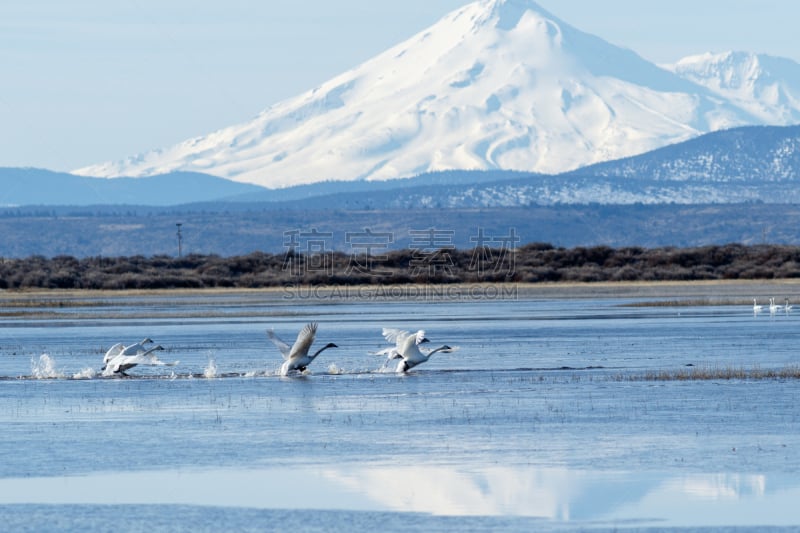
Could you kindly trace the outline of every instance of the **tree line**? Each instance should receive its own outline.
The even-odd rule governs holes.
[[[411,250],[398,250],[367,254],[345,254],[340,252],[271,254],[259,252],[229,257],[214,255],[102,257],[34,256],[17,259],[0,259],[0,289],[92,289],[96,290],[206,288],[259,288],[301,285],[332,285],[503,282],[580,282],[769,279],[800,277],[800,246],[727,244],[687,248],[664,247],[656,248],[630,247],[614,248],[606,246],[563,248],[544,243],[532,243],[516,248],[495,248]]]

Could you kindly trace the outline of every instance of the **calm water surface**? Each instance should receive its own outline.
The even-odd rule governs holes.
[[[399,301],[302,297],[296,293],[120,297],[20,308],[1,308],[0,331],[0,515],[12,530],[107,530],[119,527],[120,512],[127,530],[337,530],[528,530],[800,526],[800,385],[794,380],[651,381],[640,379],[649,372],[694,369],[783,369],[798,365],[800,313],[755,316],[744,306],[631,307],[636,299],[588,299],[488,298],[453,301]],[[425,329],[433,347],[445,344],[459,348],[452,354],[438,354],[404,376],[385,371],[382,359],[368,353],[385,347],[380,328]],[[304,376],[279,378],[280,355],[265,337],[267,327],[289,342],[308,321],[320,322],[317,343],[335,342],[340,347],[324,352]],[[176,367],[135,367],[129,379],[97,376],[105,349],[117,342],[132,343],[148,336],[166,348],[159,356]]]

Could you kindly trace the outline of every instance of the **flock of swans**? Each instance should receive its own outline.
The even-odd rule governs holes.
[[[395,369],[396,373],[403,373],[412,368],[429,360],[432,355],[438,352],[450,352],[454,350],[449,346],[444,345],[432,350],[422,350],[419,345],[430,342],[423,329],[413,333],[408,331],[390,328],[383,328],[382,333],[387,342],[394,343],[390,347],[373,353],[373,355],[383,355],[388,356],[384,366],[393,360],[399,359]],[[318,327],[317,323],[308,323],[299,333],[294,343],[291,347],[275,335],[274,331],[270,329],[267,333],[269,338],[278,349],[283,356],[284,362],[280,372],[282,376],[287,376],[291,371],[304,372],[309,364],[325,349],[339,347],[330,342],[309,356],[309,351],[314,341]]]
[[[770,314],[773,315],[779,312],[783,312],[787,314],[792,311],[793,307],[789,302],[788,298],[784,298],[785,302],[783,306],[775,303],[775,298],[771,297],[769,300],[769,304],[767,307]],[[758,304],[757,299],[753,297],[753,314],[756,315],[764,311],[765,307],[764,305]]]
[[[415,333],[399,329],[383,328],[382,335],[391,346],[371,354],[386,356],[385,367],[395,360],[399,360],[395,367],[395,372],[403,373],[429,360],[437,352],[448,353],[455,350],[446,344],[431,350],[419,347],[431,341],[425,336],[425,330],[420,330]],[[163,362],[155,354],[164,349],[161,345],[149,346],[154,343],[152,339],[146,338],[141,341],[127,346],[122,343],[115,344],[105,354],[101,371],[103,376],[128,376],[127,371],[137,366],[176,366],[178,362]],[[339,348],[336,344],[329,342],[310,355],[311,347],[315,340],[318,324],[313,322],[307,324],[302,328],[291,346],[279,338],[272,329],[267,331],[267,336],[280,352],[284,360],[280,370],[281,377],[305,372],[310,364],[324,351],[330,348]]]

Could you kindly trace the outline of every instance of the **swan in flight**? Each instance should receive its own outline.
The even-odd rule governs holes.
[[[125,347],[122,343],[118,343],[112,346],[106,353],[103,360],[103,368],[114,358],[120,356],[131,356],[140,354],[147,351],[146,344],[152,344],[153,342],[151,338],[146,338],[139,342]]]
[[[383,328],[382,334],[387,341],[396,345],[374,353],[376,355],[387,355],[387,362],[394,359],[401,359],[396,368],[396,372],[403,373],[420,364],[429,360],[432,355],[438,352],[452,352],[452,347],[445,345],[430,351],[424,352],[420,350],[419,345],[430,342],[425,335],[425,330],[419,330],[415,333],[403,330],[391,328]]]
[[[753,297],[753,313],[756,314],[760,313],[763,309],[763,305],[757,304],[757,300]]]
[[[290,371],[295,370],[300,372],[304,372],[312,361],[323,351],[329,348],[334,348],[339,347],[333,343],[329,343],[318,350],[312,355],[308,354],[310,348],[315,339],[316,331],[317,333],[318,323],[309,323],[300,331],[294,343],[291,347],[275,335],[274,331],[270,328],[267,332],[268,337],[281,353],[285,361],[281,367],[281,376],[287,376]]]
[[[129,350],[119,342],[111,348],[106,354],[104,360],[104,364],[101,370],[104,376],[108,376],[117,374],[125,376],[128,376],[127,371],[134,367],[139,365],[158,366],[175,366],[179,362],[166,363],[157,358],[155,352],[165,350],[161,345],[157,345],[151,348],[140,351]],[[131,353],[124,353],[127,351]]]

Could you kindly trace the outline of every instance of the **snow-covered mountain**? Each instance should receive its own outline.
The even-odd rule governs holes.
[[[796,121],[796,111],[781,112],[793,106],[796,80],[775,78],[786,98],[770,98],[768,90],[759,88],[750,99],[745,90],[714,86],[710,76],[677,65],[674,73],[650,63],[634,53],[576,29],[529,0],[479,0],[453,12],[428,29],[359,66],[302,95],[271,106],[249,122],[126,159],[78,169],[75,173],[100,177],[143,176],[180,170],[201,172],[273,188],[329,180],[383,180],[448,169],[500,169],[558,173],[594,163],[634,155],[697,136],[702,133],[744,124],[786,124]]]
[[[706,87],[735,105],[745,110],[767,124],[793,124],[800,123],[800,64],[788,59],[746,52],[727,52],[716,54],[707,53],[684,58],[674,64],[663,66],[667,69],[686,79]]]
[[[450,172],[448,176],[424,175],[408,180],[341,183],[335,188],[320,184],[294,187],[233,198],[229,201],[249,202],[258,198],[271,203],[271,209],[340,210],[381,210],[431,208],[483,208],[582,204],[609,205],[638,204],[717,204],[751,202],[783,204],[800,202],[800,126],[748,126],[710,133],[632,157],[597,164],[559,175],[550,175],[504,172]]]

